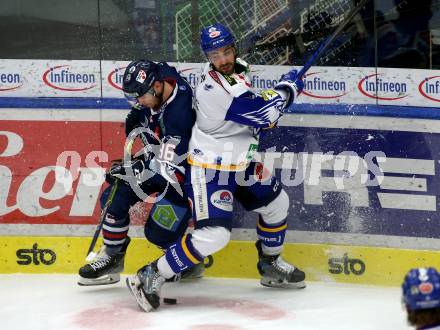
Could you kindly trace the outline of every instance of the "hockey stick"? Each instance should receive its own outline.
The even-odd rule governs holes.
[[[103,209],[101,211],[100,217],[96,228],[91,242],[86,256],[86,261],[90,262],[96,257],[96,253],[93,252],[94,249],[99,236],[102,229],[104,220],[107,214],[108,208],[112,202],[119,184],[119,178],[115,178],[115,180],[111,190],[108,198],[105,204]],[[140,137],[145,147],[149,146],[149,143],[147,139],[144,134],[140,134]],[[131,147],[133,146],[134,140],[131,140],[127,146],[126,152],[131,152]]]
[[[298,73],[298,78],[302,78],[310,68],[321,56],[324,52],[331,44],[334,40],[346,27],[362,8],[364,7],[368,0],[361,0],[359,4],[351,10],[342,22],[332,34],[322,42],[318,48],[311,56],[306,63]]]
[[[87,253],[86,260],[87,261],[91,261],[95,258],[96,254],[93,251],[102,228],[104,220],[107,214],[107,210],[110,205],[112,202],[119,184],[119,180],[120,179],[116,178],[113,185],[109,196],[104,207],[101,212],[101,214],[90,245]]]
[[[307,20],[301,23],[302,32],[296,32],[282,36],[279,36],[274,39],[275,35],[265,36],[266,42],[260,43],[254,41],[254,45],[244,54],[244,59],[250,61],[254,60],[259,61],[267,57],[269,61],[273,60],[277,61],[281,57],[289,56],[284,52],[289,52],[289,49],[296,50],[301,54],[309,50],[312,55],[305,58],[306,62],[304,70],[300,72],[302,77],[311,66],[319,60],[327,59],[326,61],[336,56],[345,48],[354,41],[353,38],[355,30],[363,29],[361,24],[357,24],[352,27],[348,27],[355,17],[369,0],[362,0],[355,7],[354,0],[316,0],[316,2],[306,14],[300,14],[302,20]],[[343,43],[341,40],[328,51],[330,45],[335,43],[335,39],[340,36],[344,32]],[[293,45],[293,49],[289,48]]]

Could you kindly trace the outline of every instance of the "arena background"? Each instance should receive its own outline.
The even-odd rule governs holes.
[[[6,1],[0,4],[0,98],[0,272],[5,273],[75,273],[82,264],[99,215],[98,198],[104,186],[103,174],[111,159],[120,158],[124,141],[123,121],[129,109],[120,89],[123,70],[130,60],[141,58],[172,62],[194,87],[197,83],[204,58],[198,44],[199,27],[216,22],[224,23],[234,30],[241,56],[252,65],[251,79],[255,89],[268,89],[292,66],[300,67],[322,35],[306,33],[311,18],[342,1],[325,0],[168,1],[148,0],[122,1]],[[395,1],[370,1],[355,19],[349,35],[342,35],[322,60],[310,70],[305,80],[306,90],[276,128],[263,136],[260,153],[266,159],[275,159],[272,166],[284,181],[291,201],[285,257],[306,271],[310,280],[397,285],[410,267],[431,265],[439,267],[440,227],[439,207],[440,113],[440,4],[439,0]],[[214,264],[207,275],[231,277],[257,277],[255,242],[255,214],[244,214],[237,204],[232,241],[226,249],[214,256]],[[135,238],[129,249],[127,273],[131,273],[161,253],[143,239],[143,223],[149,210],[149,205],[139,204],[133,208],[130,235]],[[373,174],[372,164],[382,172],[380,185],[367,186],[360,178],[361,174]],[[368,165],[362,161],[373,153],[381,152],[387,157],[373,157]],[[57,177],[57,168],[72,174],[68,179]],[[272,43],[270,48],[259,50],[258,45]],[[170,221],[173,214],[164,214]],[[350,164],[358,164],[354,171]]]

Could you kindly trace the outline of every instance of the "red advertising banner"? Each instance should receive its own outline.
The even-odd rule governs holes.
[[[99,198],[101,192],[106,185],[104,178],[105,170],[112,159],[121,158],[125,141],[123,124],[118,122],[46,121],[1,121],[0,136],[0,223],[56,224],[96,224],[100,211]],[[136,212],[133,223],[139,223],[145,216],[144,212]]]

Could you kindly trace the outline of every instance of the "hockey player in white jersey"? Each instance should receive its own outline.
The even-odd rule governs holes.
[[[205,256],[215,253],[227,245],[230,239],[232,224],[233,200],[237,199],[246,209],[257,212],[259,216],[257,227],[258,240],[256,244],[259,257],[257,267],[261,277],[260,283],[265,286],[303,288],[305,275],[301,270],[283,260],[281,255],[287,224],[286,220],[289,207],[289,198],[279,182],[274,176],[259,175],[264,171],[262,164],[253,160],[253,154],[257,151],[260,130],[274,127],[286,108],[290,106],[303,88],[303,81],[297,78],[296,71],[288,72],[273,89],[257,93],[252,92],[248,76],[249,68],[247,64],[238,58],[233,35],[226,27],[220,24],[214,24],[203,29],[201,33],[201,46],[209,61],[203,73],[202,81],[196,90],[196,121],[189,144],[188,168],[185,177],[185,188],[190,200],[196,229],[192,233],[184,236],[166,250],[165,255],[143,268],[134,276],[127,279],[127,285],[135,296],[139,305],[147,312],[158,307],[160,300],[160,289],[165,280],[202,261]]]

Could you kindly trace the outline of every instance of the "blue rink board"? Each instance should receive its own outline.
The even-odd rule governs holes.
[[[433,107],[409,107],[390,105],[383,105],[373,104],[367,105],[345,104],[325,104],[321,105],[315,104],[296,104],[285,112],[292,113],[321,114],[355,115],[415,118],[440,119],[440,109]],[[0,108],[22,108],[75,109],[95,109],[99,112],[99,109],[117,109],[126,110],[130,107],[125,99],[117,98],[68,98],[64,97],[56,98],[34,97],[0,97]]]
[[[407,174],[399,173],[385,173],[385,176],[404,177],[409,178],[414,177],[426,180],[426,191],[410,191],[383,189],[378,186],[364,187],[368,192],[368,207],[358,207],[351,205],[349,194],[342,192],[322,192],[323,205],[306,204],[304,185],[285,187],[290,199],[291,205],[288,224],[289,230],[370,234],[417,237],[440,238],[440,216],[439,212],[440,180],[439,166],[440,152],[440,134],[409,132],[328,128],[280,127],[271,131],[262,140],[261,147],[262,151],[275,146],[277,151],[292,152],[298,153],[331,152],[338,154],[344,151],[353,151],[363,158],[369,151],[383,151],[387,157],[406,159],[415,159],[428,160],[428,164],[436,170],[434,175],[411,174],[411,168]],[[379,201],[378,193],[398,193],[410,198],[417,195],[430,196],[435,199],[435,210],[425,211],[419,210],[384,208]],[[240,207],[236,208],[241,211],[235,215],[234,226],[240,228],[255,228],[255,214],[245,214]],[[333,177],[336,172],[328,170],[322,170],[322,176]],[[280,177],[280,168],[276,175]],[[297,173],[293,169],[292,176]],[[418,172],[416,168],[412,172]]]

